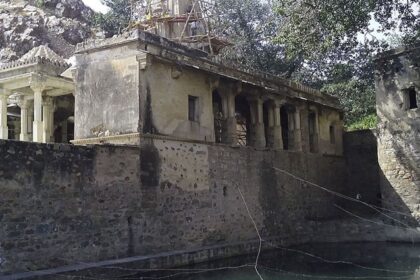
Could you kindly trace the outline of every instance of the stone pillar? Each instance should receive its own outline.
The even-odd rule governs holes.
[[[29,141],[33,141],[33,125],[34,109],[33,102],[32,100],[28,100],[28,110],[27,121],[28,127],[27,125],[28,139]]]
[[[52,103],[52,98],[47,96],[46,95],[43,99],[42,106],[43,110],[43,124],[42,129],[43,127],[42,134],[42,139],[43,143],[47,143],[51,142],[51,125],[52,119],[51,121]]]
[[[22,96],[23,97],[20,97],[18,104],[21,110],[21,120],[20,125],[21,129],[20,130],[20,138],[19,136],[20,141],[27,141],[29,140],[28,133],[28,111],[29,105],[27,100]]]
[[[227,123],[227,143],[235,145],[237,145],[238,141],[237,132],[237,122],[236,115],[235,100],[235,96],[232,92],[228,97],[228,113],[226,121]]]
[[[51,97],[51,108],[49,118],[49,123],[50,139],[49,141],[53,143],[54,141],[54,115],[56,108],[53,97]]]
[[[300,128],[301,150],[304,152],[309,152],[309,123],[308,119],[309,111],[306,105],[305,105],[298,107],[298,108],[300,115],[300,119],[299,117],[300,123]]]
[[[301,118],[301,107],[296,106],[296,110],[294,114],[295,127],[294,134],[294,147],[296,151],[303,151],[302,142],[302,137]]]
[[[266,146],[272,148],[274,145],[274,109],[271,103],[272,102],[270,102],[267,107],[267,111],[268,123],[265,124],[266,138]],[[263,107],[264,109],[264,104]]]
[[[251,137],[250,141],[251,145],[257,148],[266,148],[265,128],[263,120],[263,102],[261,98],[254,97],[249,99],[249,103],[251,108],[251,131],[250,135]]]
[[[281,128],[281,117],[280,110],[283,102],[275,101],[273,105],[273,116],[274,120],[273,133],[273,148],[276,149],[283,149],[282,126]]]
[[[238,138],[236,124],[236,117],[235,98],[238,91],[234,86],[229,86],[225,88],[221,94],[222,102],[222,107],[224,122],[222,139],[224,143],[232,145],[238,145]]]
[[[34,92],[34,110],[33,131],[33,141],[35,142],[39,142],[39,143],[43,142],[43,132],[42,111],[42,98],[43,88],[41,87],[31,87]]]
[[[8,135],[7,116],[7,100],[8,96],[4,94],[1,94],[0,97],[0,139],[8,139]]]

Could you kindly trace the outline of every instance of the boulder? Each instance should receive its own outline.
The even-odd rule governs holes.
[[[19,58],[24,54],[33,48],[40,45],[47,45],[55,52],[63,57],[67,58],[72,56],[75,48],[76,44],[93,37],[98,31],[92,29],[94,13],[91,9],[85,6],[82,0],[31,0],[27,1],[17,0],[0,0],[0,63],[5,63]]]

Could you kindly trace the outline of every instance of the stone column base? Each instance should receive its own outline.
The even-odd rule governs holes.
[[[0,127],[0,139],[2,139],[7,140],[8,138],[8,128],[6,127]]]
[[[43,143],[43,122],[41,121],[34,121],[33,124],[33,142]]]
[[[20,137],[20,141],[29,141],[29,138],[28,134],[22,134],[21,132]]]
[[[275,149],[281,149],[285,148],[283,146],[282,129],[281,126],[275,126],[273,129],[273,146],[271,146]]]
[[[225,139],[224,139],[226,144],[236,145],[238,143],[237,130],[237,121],[235,117],[231,117],[226,120],[226,124]]]
[[[253,133],[253,143],[254,147],[259,148],[264,148],[266,147],[266,143],[265,132],[264,124],[257,124],[253,126],[252,135]]]

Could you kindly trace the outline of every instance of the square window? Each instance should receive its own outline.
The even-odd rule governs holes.
[[[408,110],[414,109],[418,108],[417,95],[417,93],[414,87],[407,89],[404,94],[405,94],[404,98],[405,108]]]
[[[188,96],[188,120],[193,122],[197,122],[199,121],[198,116],[198,97],[194,96]]]

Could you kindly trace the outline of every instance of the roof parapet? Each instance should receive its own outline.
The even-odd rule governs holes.
[[[257,70],[243,67],[239,65],[230,65],[218,57],[211,57],[206,52],[196,49],[191,48],[179,43],[160,36],[137,29],[130,32],[109,39],[91,40],[78,44],[76,48],[76,54],[79,54],[100,49],[108,48],[132,42],[140,41],[145,44],[155,45],[170,52],[182,55],[212,65],[225,68],[239,73],[238,71],[255,77],[263,87],[264,80],[276,83],[291,89],[315,96],[323,99],[327,99],[329,104],[336,104],[335,107],[339,109],[339,103],[337,98],[323,93],[318,90],[294,81],[286,79],[280,76],[271,74]]]
[[[53,66],[63,68],[67,68],[71,65],[65,61],[65,59],[60,56],[46,46],[42,46],[34,48],[24,55],[18,60],[14,61],[4,64],[0,65],[0,70],[5,70],[22,67],[35,64],[48,64]]]

